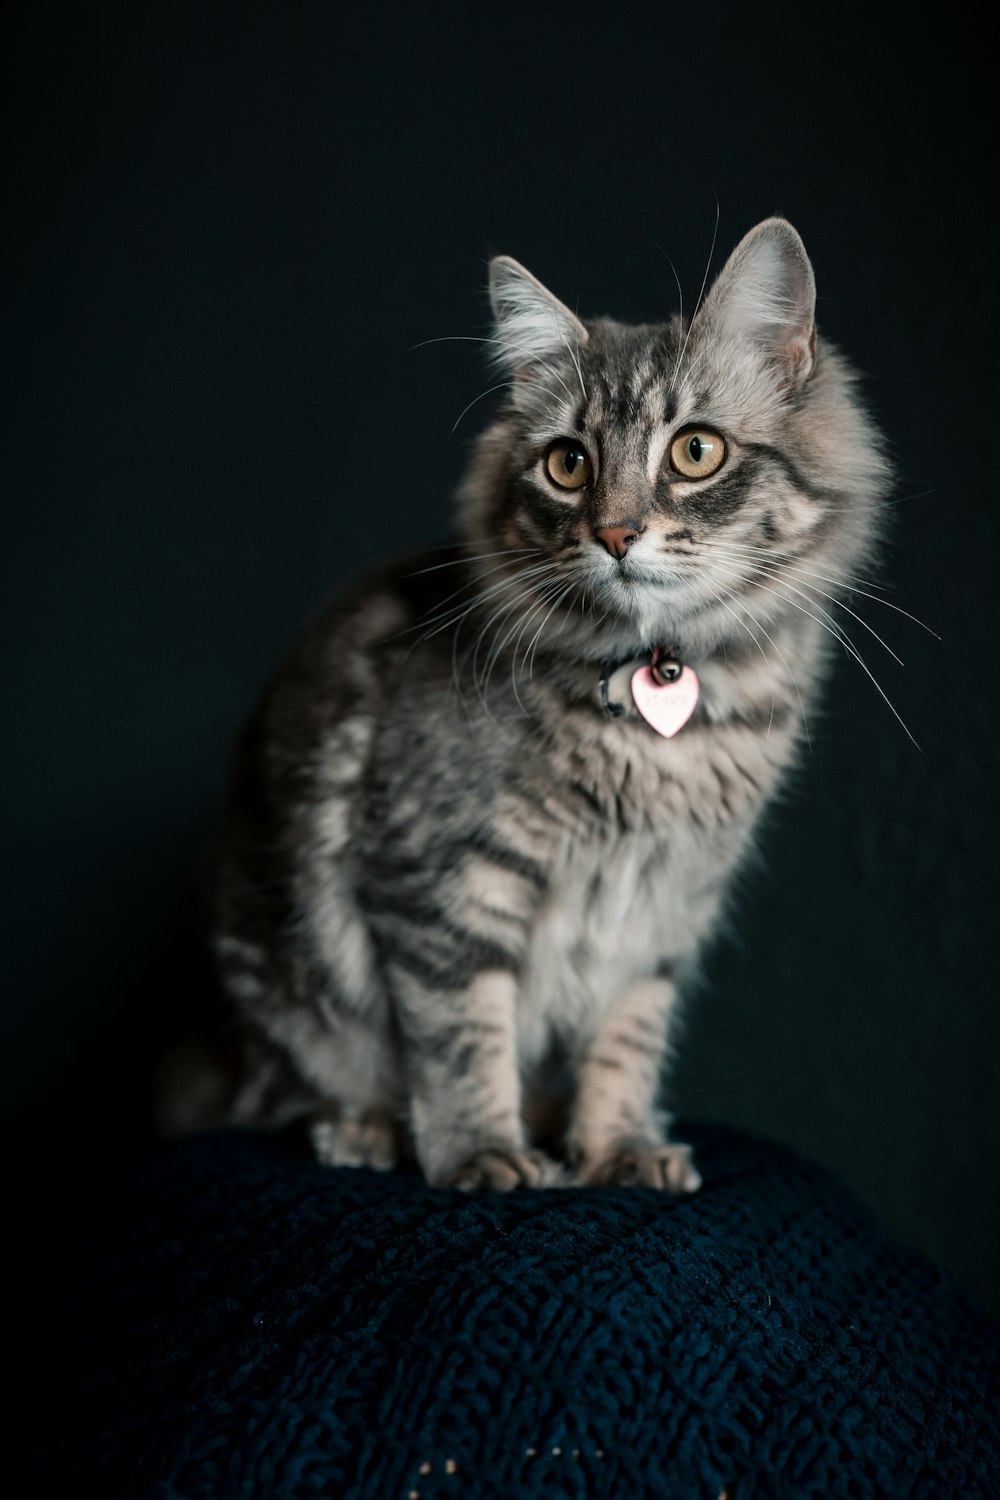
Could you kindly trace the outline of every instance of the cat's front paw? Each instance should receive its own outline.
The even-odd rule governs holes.
[[[521,1187],[539,1188],[554,1185],[562,1180],[562,1169],[541,1151],[526,1149],[491,1148],[478,1151],[458,1166],[434,1178],[434,1185],[451,1187],[470,1192],[495,1191],[505,1192]]]
[[[573,1179],[575,1185],[602,1187],[646,1187],[677,1194],[696,1192],[703,1180],[694,1164],[692,1148],[687,1144],[665,1143],[640,1138],[616,1143],[603,1157],[580,1157]]]

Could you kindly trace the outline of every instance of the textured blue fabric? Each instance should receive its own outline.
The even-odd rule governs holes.
[[[1000,1494],[1000,1334],[927,1261],[896,1246],[827,1174],[784,1151],[725,1130],[693,1130],[706,1185],[683,1202],[645,1191],[552,1191],[474,1198],[427,1188],[415,1175],[320,1169],[288,1141],[229,1131],[191,1142],[160,1160],[86,1254],[52,1306],[49,1337],[63,1346],[45,1383],[43,1440],[33,1446],[16,1493],[185,1500],[413,1500],[460,1496],[719,1499],[882,1497],[970,1500]]]

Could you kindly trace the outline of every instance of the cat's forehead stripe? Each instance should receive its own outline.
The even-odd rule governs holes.
[[[631,347],[620,348],[617,340],[605,342],[598,340],[585,369],[585,378],[593,397],[584,410],[588,419],[626,431],[641,427],[648,439],[656,425],[670,425],[676,420],[680,406],[678,391],[683,373],[678,367],[679,350],[670,324],[658,328],[634,330],[641,338],[631,342]]]

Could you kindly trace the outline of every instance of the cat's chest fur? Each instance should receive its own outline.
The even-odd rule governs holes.
[[[524,963],[518,1004],[521,1051],[529,1061],[542,1055],[551,1035],[580,1040],[591,1035],[614,998],[639,976],[653,971],[670,945],[668,931],[683,926],[685,918],[676,875],[664,847],[651,833],[614,833],[590,841],[570,844],[553,872],[552,884],[538,911]]]
[[[631,696],[630,683],[634,662],[614,673],[608,686],[613,712],[601,711],[596,701],[566,714],[559,705],[546,706],[546,767],[557,786],[585,791],[595,804],[595,819],[603,834],[646,835],[658,844],[680,848],[688,838],[695,849],[704,849],[739,838],[763,801],[769,796],[788,761],[797,728],[785,715],[772,714],[765,731],[739,716],[739,675],[710,663],[701,667],[702,686],[698,708],[692,720],[671,739],[661,735],[643,720]]]
[[[532,780],[548,820],[548,886],[534,910],[520,982],[519,1021],[522,1049],[528,1059],[541,1054],[551,1033],[581,1039],[592,1033],[613,1001],[634,983],[659,970],[674,972],[685,962],[717,914],[720,877],[747,843],[748,831],[787,761],[788,737],[779,730],[771,741],[741,724],[712,724],[706,711],[670,741],[658,735],[640,717],[630,700],[618,697],[615,717],[590,706],[550,718],[543,748],[537,747]],[[524,819],[517,842],[529,853],[540,853],[545,833],[533,847],[531,819]],[[704,711],[718,702],[709,673]],[[627,671],[612,690],[627,690]]]

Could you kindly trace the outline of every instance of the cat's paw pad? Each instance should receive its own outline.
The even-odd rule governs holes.
[[[521,1187],[539,1188],[556,1184],[561,1178],[561,1168],[542,1152],[535,1150],[493,1149],[481,1150],[438,1180],[438,1185],[456,1188],[467,1192],[496,1191],[505,1192]]]
[[[685,1144],[666,1144],[642,1140],[621,1144],[599,1162],[583,1162],[575,1178],[580,1185],[608,1187],[645,1187],[676,1194],[693,1193],[702,1185],[702,1178],[694,1163],[692,1147]]]
[[[334,1167],[365,1166],[382,1171],[390,1170],[396,1166],[398,1158],[397,1139],[393,1124],[387,1117],[375,1116],[358,1120],[323,1118],[315,1119],[309,1126],[309,1137],[315,1157],[321,1165]]]

